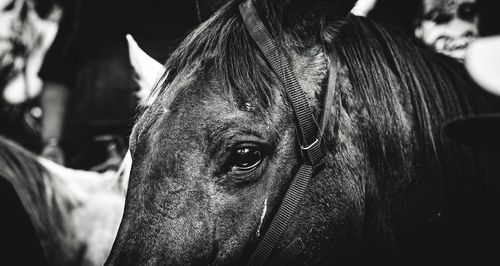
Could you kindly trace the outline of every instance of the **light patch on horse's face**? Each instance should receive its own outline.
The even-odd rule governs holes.
[[[261,216],[259,225],[257,229],[256,236],[259,237],[260,237],[261,228],[264,221],[265,215],[266,217],[267,209],[267,197],[264,202],[264,206],[262,211],[262,215]]]

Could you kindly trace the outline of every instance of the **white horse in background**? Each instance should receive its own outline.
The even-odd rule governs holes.
[[[15,189],[21,200],[35,228],[49,265],[103,265],[110,251],[122,217],[131,164],[130,152],[127,152],[118,171],[109,171],[102,173],[91,171],[78,170],[67,168],[31,153],[15,143],[0,136],[0,175],[8,179]],[[163,67],[142,51],[132,37],[128,35],[131,62],[137,73],[137,81],[142,88],[138,96],[143,99],[147,96],[158,75]],[[140,102],[146,104],[144,100]]]
[[[0,137],[0,176],[5,177],[14,187],[34,227],[49,265],[102,265],[106,260],[117,232],[123,211],[128,177],[124,167],[118,172],[110,171],[101,173],[69,169],[35,155],[15,143],[4,138]]]

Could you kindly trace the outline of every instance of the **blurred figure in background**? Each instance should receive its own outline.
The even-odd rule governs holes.
[[[364,11],[368,17],[380,23],[391,25],[407,35],[416,38],[426,46],[445,54],[462,60],[464,51],[473,40],[479,36],[482,37],[500,34],[500,19],[496,5],[498,1],[477,0],[377,0],[375,5],[360,5],[362,6],[374,7],[368,11]],[[371,2],[374,0],[360,0],[360,4],[363,2]]]
[[[189,30],[198,24],[200,20],[198,1],[177,1],[174,5],[169,1],[141,0],[109,0],[105,1],[93,0],[62,1],[64,12],[59,32],[39,74],[44,81],[44,87],[41,99],[44,115],[42,121],[42,134],[44,146],[41,153],[44,157],[73,168],[83,169],[104,170],[110,167],[117,167],[126,148],[138,100],[136,93],[139,89],[134,79],[134,73],[129,61],[125,35],[130,33],[147,52],[161,62],[165,61],[170,52]]]
[[[39,97],[42,87],[42,82],[37,75],[47,51],[52,43],[57,32],[59,19],[61,15],[61,9],[50,0],[0,0],[0,134],[9,137],[30,150],[37,152],[40,148],[40,122],[41,110],[39,106]]]
[[[415,24],[415,36],[420,39],[427,45],[431,47],[437,51],[457,59],[463,61],[465,57],[467,48],[479,35],[479,22],[480,18],[477,4],[477,0],[420,0],[421,8]]]
[[[405,1],[395,0],[360,0],[357,5],[361,10],[353,9],[354,14],[367,16],[379,22],[392,25],[409,36],[415,37],[421,41],[425,45],[439,52],[460,60],[464,59],[466,50],[470,43],[480,35],[480,20],[481,14],[479,6],[479,0],[409,0]]]

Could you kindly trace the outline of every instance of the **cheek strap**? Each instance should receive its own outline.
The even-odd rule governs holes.
[[[248,265],[263,265],[269,262],[276,264],[283,264],[296,258],[304,249],[304,244],[300,238],[295,239],[288,247],[276,255],[270,260],[286,229],[306,191],[310,180],[325,166],[324,155],[321,149],[321,141],[322,131],[318,128],[318,123],[305,94],[295,76],[286,56],[277,46],[274,40],[259,17],[252,0],[247,0],[238,6],[247,31],[264,56],[272,70],[278,78],[285,91],[286,97],[291,106],[295,122],[296,134],[300,147],[302,162],[293,178],[277,212],[273,218],[270,225],[247,264]],[[330,106],[333,101],[336,79],[336,71],[330,71],[328,85],[333,90],[326,93],[324,107]],[[324,116],[331,112],[324,112],[320,122],[323,129],[327,122]]]

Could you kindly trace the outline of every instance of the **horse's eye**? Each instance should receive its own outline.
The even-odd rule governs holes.
[[[259,147],[253,146],[239,146],[231,152],[228,162],[228,167],[229,165],[230,170],[233,174],[244,173],[251,171],[257,168],[263,159],[263,151]]]

